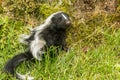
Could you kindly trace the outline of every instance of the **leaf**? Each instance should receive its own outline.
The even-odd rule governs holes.
[[[4,22],[1,18],[0,20],[0,25],[3,25],[4,23]]]

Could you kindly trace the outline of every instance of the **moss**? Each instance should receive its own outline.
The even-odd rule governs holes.
[[[55,59],[52,64],[51,64],[50,60],[46,58],[47,60],[42,62],[36,61],[35,60],[35,64],[31,64],[31,65],[25,63],[18,68],[18,71],[24,72],[28,71],[32,71],[32,75],[34,75],[36,79],[37,80],[42,79],[47,80],[51,79],[52,80],[60,79],[67,80],[72,79],[76,80],[83,79],[102,79],[120,79],[115,63],[119,63],[120,61],[117,55],[119,55],[120,49],[119,45],[120,43],[120,26],[119,28],[120,22],[120,13],[119,15],[120,8],[119,1],[118,3],[117,10],[114,5],[110,5],[104,2],[115,1],[117,0],[97,0],[99,1],[91,0],[62,0],[62,4],[58,5],[58,1],[60,0],[2,0],[3,4],[4,3],[1,7],[2,11],[3,11],[0,17],[0,52],[3,54],[0,54],[0,66],[2,67],[6,61],[17,53],[20,52],[25,49],[23,45],[18,43],[18,36],[21,34],[29,32],[29,30],[27,29],[25,24],[32,26],[34,26],[33,23],[39,24],[52,13],[58,11],[62,11],[66,12],[70,15],[72,23],[72,25],[68,30],[67,43],[70,48],[69,54],[60,54],[60,56]],[[1,80],[5,80],[9,79],[13,80],[13,78],[11,78],[7,75],[0,72],[1,73],[0,78]],[[111,9],[107,11],[105,9]],[[114,11],[112,13],[109,11]],[[115,64],[115,69],[114,70],[114,66]],[[27,67],[30,66],[30,69]],[[102,4],[102,7],[101,5],[97,4]],[[115,9],[116,11],[114,12]]]
[[[62,4],[59,5],[59,0],[51,0],[53,1],[48,0],[44,1],[45,0],[38,1],[40,0],[34,0],[28,1],[30,0],[25,1],[17,0],[12,1],[10,0],[5,0],[2,2],[6,3],[2,6],[3,8],[4,13],[5,11],[5,15],[6,17],[6,13],[9,18],[13,18],[11,19],[16,22],[18,21],[31,26],[35,26],[43,22],[43,20],[49,16],[51,14],[58,11],[62,11],[67,12],[70,16],[72,21],[72,25],[70,29],[68,31],[68,36],[67,41],[69,46],[70,45],[74,44],[74,42],[81,42],[78,44],[85,45],[91,45],[91,44],[95,45],[95,46],[100,44],[104,42],[104,37],[102,32],[107,30],[108,32],[108,29],[110,33],[111,33],[117,30],[120,27],[114,27],[119,25],[119,6],[118,4],[116,12],[113,11],[114,14],[100,10],[101,9],[105,10],[99,5],[97,6],[95,5],[99,4],[99,3],[103,5],[105,1],[103,0],[103,2],[97,1],[98,2],[91,1],[94,3],[88,3],[89,0],[85,1],[86,2],[82,1],[72,0],[73,1],[66,0],[62,0]],[[91,9],[88,7],[93,6],[94,6],[94,9],[90,10],[83,10],[85,9],[84,7],[85,5],[87,9]],[[109,6],[112,6],[114,10],[116,8],[112,5]],[[117,21],[117,25],[115,24]],[[112,25],[112,29],[111,27]],[[99,7],[101,8],[98,8]],[[113,25],[114,24],[116,25]]]
[[[40,11],[43,16],[43,17],[47,17],[51,14],[58,11],[62,11],[66,12],[68,10],[64,7],[54,7],[47,4],[41,4],[40,7]]]

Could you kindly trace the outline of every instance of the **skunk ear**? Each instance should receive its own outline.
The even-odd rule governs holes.
[[[52,21],[53,23],[57,23],[57,19],[54,17],[52,17]]]

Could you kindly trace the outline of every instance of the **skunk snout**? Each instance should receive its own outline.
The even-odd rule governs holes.
[[[70,26],[71,25],[71,21],[69,20],[67,20],[66,23],[67,26]]]

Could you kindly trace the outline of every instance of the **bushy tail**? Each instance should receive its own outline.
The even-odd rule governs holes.
[[[30,52],[28,51],[23,53],[22,53],[15,56],[6,63],[4,67],[5,72],[7,72],[11,74],[11,75],[16,77],[17,79],[17,75],[18,76],[20,75],[16,74],[15,70],[18,65],[22,62],[26,60],[31,60],[33,58]]]

